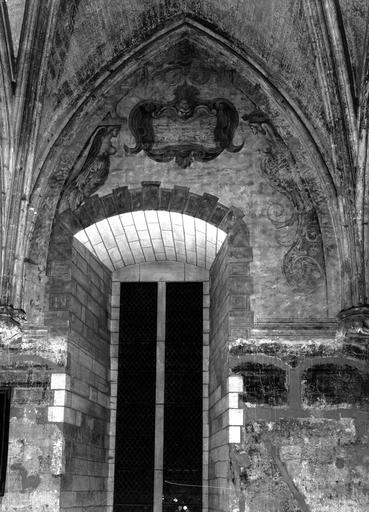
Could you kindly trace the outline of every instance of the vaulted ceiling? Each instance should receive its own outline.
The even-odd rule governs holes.
[[[200,219],[174,212],[149,210],[122,214],[111,217],[98,222],[77,233],[75,237],[112,271],[117,270],[128,265],[149,262],[164,261],[178,261],[209,269],[226,236],[225,232]]]

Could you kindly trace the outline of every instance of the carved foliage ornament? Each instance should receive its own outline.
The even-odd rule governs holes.
[[[127,154],[136,154],[143,150],[151,158],[158,162],[168,162],[174,158],[177,164],[183,168],[190,166],[193,161],[203,162],[213,160],[225,150],[232,152],[238,152],[242,149],[243,144],[237,146],[233,145],[233,137],[239,122],[237,110],[231,102],[223,98],[204,100],[199,98],[199,91],[186,83],[176,88],[173,101],[166,103],[151,101],[144,101],[137,104],[132,110],[129,116],[129,127],[136,141],[135,147],[131,148],[125,145],[124,148]]]
[[[292,176],[292,172],[295,161],[293,156],[281,137],[277,132],[265,113],[259,110],[255,110],[249,114],[243,115],[242,119],[248,122],[253,133],[263,137],[267,143],[267,147],[261,154],[260,168],[262,172],[275,189],[289,199],[293,211],[288,215],[284,215],[285,212],[278,212],[278,218],[268,217],[277,229],[291,226],[297,221],[297,229],[293,240],[287,241],[281,241],[280,245],[291,246],[283,258],[282,271],[288,284],[291,288],[301,293],[313,293],[325,279],[325,267],[322,238],[318,218],[314,209],[305,204],[298,187]]]
[[[322,246],[322,239],[319,224],[316,213],[313,209],[300,213],[296,238],[291,247],[284,257],[283,261],[282,270],[288,283],[293,289],[300,290],[306,293],[313,292],[324,279],[324,260]]]

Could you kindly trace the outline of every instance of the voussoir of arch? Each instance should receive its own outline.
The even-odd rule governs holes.
[[[188,187],[178,186],[171,188],[161,187],[161,183],[157,181],[142,181],[142,187],[130,189],[126,186],[115,189],[109,194],[101,197],[95,195],[86,200],[77,210],[65,210],[55,218],[48,255],[48,261],[51,262],[60,252],[60,241],[71,249],[73,236],[82,230],[100,221],[116,215],[131,212],[152,210],[174,212],[200,219],[222,230],[227,233],[231,248],[237,256],[252,261],[252,249],[249,244],[249,231],[243,219],[244,213],[237,207],[228,207],[219,202],[218,197],[207,193],[201,195],[191,192]]]
[[[219,197],[205,192],[201,195],[191,192],[188,187],[175,185],[171,188],[161,187],[161,181],[143,181],[140,188],[129,188],[125,186],[114,189],[110,194],[100,197],[96,195],[90,197],[77,209],[73,211],[69,209],[64,211],[55,218],[55,222],[64,226],[74,235],[82,229],[111,216],[129,212],[151,210],[162,210],[179,213],[195,217],[205,221],[229,233],[233,228],[235,220],[241,220],[244,215],[240,209],[232,206],[228,207],[219,202]]]

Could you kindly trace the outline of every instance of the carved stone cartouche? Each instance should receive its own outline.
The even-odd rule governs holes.
[[[238,112],[231,102],[223,98],[204,100],[199,98],[199,91],[185,82],[174,90],[174,100],[167,103],[152,101],[141,101],[131,111],[129,117],[129,127],[137,144],[133,147],[124,146],[125,152],[129,154],[137,154],[143,150],[148,157],[158,162],[168,162],[174,159],[179,166],[183,168],[190,166],[193,161],[203,162],[213,160],[225,150],[236,153],[241,150],[244,145],[234,146],[233,137],[239,121]]]

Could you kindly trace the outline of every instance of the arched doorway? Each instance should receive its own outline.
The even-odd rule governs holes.
[[[110,483],[114,475],[114,511],[126,510],[127,506],[143,510],[174,510],[178,505],[193,511],[207,510],[209,424],[208,420],[209,370],[209,270],[226,237],[226,233],[201,219],[175,212],[147,210],[117,215],[96,223],[77,233],[75,237],[112,271],[111,336],[111,359],[110,382],[111,389],[110,458]]]
[[[69,405],[64,411],[62,420],[66,423],[66,445],[70,454],[66,459],[66,472],[73,481],[88,476],[89,468],[76,470],[76,458],[92,458],[91,462],[102,469],[94,476],[97,487],[105,487],[106,509],[116,511],[148,506],[147,510],[172,510],[177,500],[192,510],[207,510],[209,501],[229,498],[219,493],[227,479],[228,463],[224,456],[241,425],[234,412],[239,409],[227,399],[227,350],[229,322],[251,325],[252,319],[248,298],[253,289],[233,285],[237,278],[249,283],[248,269],[251,256],[247,229],[238,210],[229,209],[211,199],[212,206],[207,208],[208,196],[192,196],[189,192],[176,211],[153,209],[152,197],[146,189],[154,189],[160,206],[162,190],[159,184],[143,184],[141,194],[143,210],[118,212],[92,223],[88,201],[76,214],[66,210],[55,222],[50,248],[48,294],[49,310],[47,317],[51,337],[61,332],[61,319],[67,315],[67,350],[70,355],[69,377]],[[153,315],[145,315],[138,320],[137,328],[146,316],[152,318],[156,329],[150,374],[153,378],[151,388],[156,398],[145,403],[151,409],[152,425],[143,424],[143,432],[152,430],[148,440],[152,456],[150,490],[144,503],[134,503],[128,483],[127,452],[122,465],[117,460],[117,445],[122,447],[127,431],[117,432],[117,426],[127,424],[120,414],[121,410],[132,411],[137,403],[136,384],[146,378],[137,368],[139,358],[135,344],[145,342],[136,339],[126,340],[124,335],[130,327],[123,320],[134,314],[122,303],[122,297],[147,284],[155,300]],[[164,417],[195,417],[194,408],[197,412],[196,439],[186,434],[182,439],[194,446],[183,453],[195,452],[197,442],[197,468],[179,467],[176,453],[181,434],[189,430]],[[196,336],[191,331],[183,338],[183,322],[171,322],[171,315],[178,319],[177,294],[188,297],[184,322],[192,325],[191,314],[200,318]],[[131,466],[131,484],[142,499],[142,476],[138,481]],[[139,429],[138,415],[145,416],[143,399],[135,418],[129,411],[130,420]],[[195,393],[198,402],[188,399],[185,408],[183,397],[189,396],[196,378],[198,383]],[[177,339],[179,343],[172,343],[163,333],[163,325],[172,328],[170,339]],[[58,421],[54,414],[61,412],[57,403],[50,410],[50,421]],[[119,384],[119,375],[132,375],[132,383]],[[142,463],[132,441],[128,441],[138,462],[137,471]],[[191,204],[198,216],[185,214],[187,204]],[[87,438],[82,449],[76,440],[81,435]],[[137,190],[125,189],[131,198],[137,198]],[[70,278],[61,283],[60,271],[66,272]],[[200,312],[192,313],[192,302],[199,304]],[[172,392],[169,406],[161,397]],[[179,363],[171,367],[165,354]],[[134,389],[130,403],[126,389]],[[141,446],[145,437],[133,436]],[[170,191],[173,206],[177,190]],[[191,360],[196,370],[185,368]],[[61,495],[61,503],[68,494],[67,488]],[[183,395],[171,391],[180,388]],[[119,509],[122,495],[125,501]],[[105,198],[105,208],[110,198]]]

